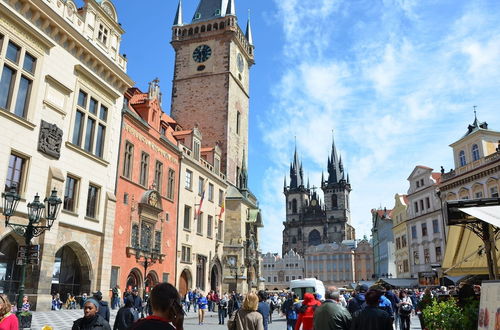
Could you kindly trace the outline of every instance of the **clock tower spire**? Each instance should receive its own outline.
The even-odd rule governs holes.
[[[250,69],[254,63],[254,50],[252,32],[248,23],[246,33],[240,28],[236,14],[234,0],[200,0],[191,23],[173,26],[171,43],[176,53],[171,108],[171,116],[183,126],[190,127],[198,125],[203,134],[204,141],[209,145],[219,144],[222,150],[221,169],[231,184],[237,186],[242,169],[242,162],[247,159],[246,150],[248,150],[248,130]]]

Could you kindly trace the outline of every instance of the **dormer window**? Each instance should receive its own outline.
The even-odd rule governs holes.
[[[465,152],[462,149],[459,154],[459,158],[460,166],[465,166],[466,164]]]
[[[472,147],[472,155],[473,161],[475,161],[479,160],[480,156],[479,153],[479,149],[477,144],[474,144]]]
[[[107,43],[109,35],[109,29],[102,24],[99,24],[98,39],[102,44],[107,45]]]
[[[195,19],[200,19],[201,17],[201,13],[197,12],[195,15]]]
[[[162,136],[165,136],[166,134],[166,127],[165,126],[161,126],[160,132]]]
[[[217,16],[221,14],[221,10],[220,9],[216,9],[215,11],[215,15]]]

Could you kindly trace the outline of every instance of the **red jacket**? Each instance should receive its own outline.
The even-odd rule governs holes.
[[[297,321],[294,330],[300,330],[302,324],[302,330],[314,330],[314,312],[317,305],[317,301],[314,298],[313,294],[309,293],[304,293],[304,300],[302,304],[303,306],[307,306],[304,312],[299,312]]]

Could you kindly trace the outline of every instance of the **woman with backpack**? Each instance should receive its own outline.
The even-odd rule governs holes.
[[[314,314],[315,310],[318,305],[314,296],[312,293],[305,293],[303,302],[301,306],[298,311],[298,317],[295,326],[295,330],[314,330]]]
[[[402,290],[401,290],[399,295],[400,301],[398,305],[398,311],[400,322],[400,330],[409,330],[410,328],[410,324],[411,314],[413,307],[412,301],[410,297],[408,297],[406,292]]]

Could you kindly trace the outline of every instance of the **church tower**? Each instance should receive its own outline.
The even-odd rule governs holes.
[[[325,181],[323,176],[321,187],[324,193],[324,197],[328,227],[328,235],[331,240],[339,243],[345,240],[353,240],[355,237],[354,229],[351,224],[350,203],[350,199],[351,185],[349,181],[349,176],[344,169],[341,157],[338,156],[334,140],[333,139],[331,154],[328,159],[327,169],[328,171],[328,179]]]
[[[203,140],[209,145],[219,144],[222,150],[221,171],[226,174],[228,181],[236,187],[241,188],[242,170],[247,167],[245,153],[248,149],[249,87],[250,69],[254,63],[254,47],[250,20],[248,20],[245,33],[240,28],[236,14],[234,0],[201,0],[190,23],[184,23],[182,5],[180,0],[172,31],[172,45],[175,51],[175,66],[173,83],[171,116],[185,127],[193,127],[197,125],[203,133]]]

